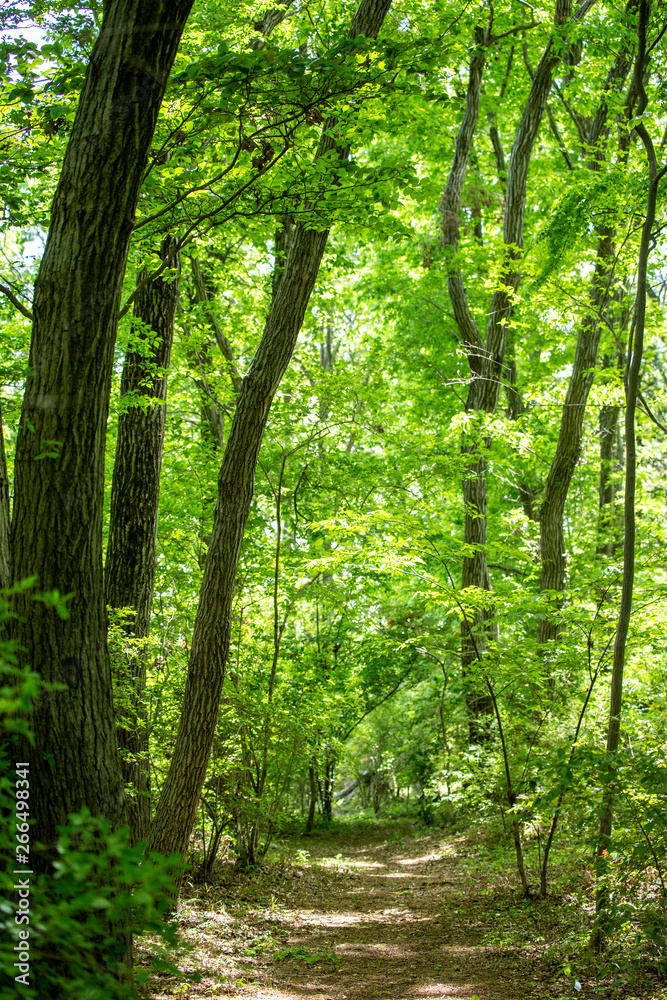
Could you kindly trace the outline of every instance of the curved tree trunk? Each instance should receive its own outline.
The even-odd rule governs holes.
[[[30,663],[46,680],[66,686],[42,697],[34,710],[35,747],[23,744],[22,759],[31,760],[31,796],[35,820],[32,837],[46,845],[46,854],[34,864],[47,869],[58,826],[83,806],[120,824],[125,816],[124,794],[114,726],[102,560],[105,437],[119,300],[137,199],[167,79],[193,0],[117,0],[105,4],[104,23],[93,49],[52,208],[49,235],[35,286],[30,364],[16,451],[12,550],[15,579],[37,576],[37,589],[70,595],[67,619],[27,594],[16,599],[16,633],[23,663]]]
[[[289,241],[283,272],[274,295],[260,344],[242,384],[219,475],[217,504],[194,630],[185,695],[175,751],[151,829],[150,848],[165,854],[185,854],[196,815],[196,810],[217,725],[220,698],[231,634],[231,615],[238,558],[253,495],[256,464],[272,401],[293,352],[328,239],[328,232],[317,232],[301,222],[294,228]],[[348,35],[376,38],[392,0],[361,0]],[[326,120],[317,157],[336,151],[341,162],[346,161],[349,149],[339,147],[331,136],[336,124],[335,119]]]
[[[462,275],[455,257],[458,247],[461,196],[478,120],[486,49],[492,36],[491,20],[486,30],[478,26],[475,30],[475,49],[470,64],[465,114],[456,139],[453,163],[440,204],[443,243],[452,249],[448,264],[448,290],[457,327],[468,357],[470,380],[466,406],[468,412],[495,414],[501,386],[505,383],[505,357],[513,299],[521,280],[518,264],[522,254],[527,178],[530,160],[553,81],[553,73],[561,57],[551,38],[533,76],[531,89],[523,111],[509,158],[504,219],[504,262],[499,287],[493,295],[485,339],[481,334],[468,303]],[[462,587],[491,591],[486,554],[487,530],[487,452],[491,441],[482,433],[462,444],[462,454],[470,457],[463,483],[465,518]],[[481,660],[488,638],[496,638],[492,609],[486,607],[463,621],[461,627],[461,659],[464,678],[472,673],[474,661]],[[492,700],[479,681],[471,679],[465,686],[471,742],[478,742],[487,728],[483,720],[493,713]],[[567,0],[557,0],[554,18],[555,25],[563,24],[571,17],[571,3]],[[586,0],[574,16],[583,19],[593,0]]]
[[[613,239],[614,230],[607,227],[598,227],[599,241],[590,297],[592,310],[580,327],[573,367],[563,408],[556,451],[549,470],[540,511],[541,591],[563,593],[566,576],[566,558],[563,525],[565,505],[573,475],[581,454],[586,406],[593,381],[603,323],[601,317],[610,300],[609,275],[615,254]],[[553,618],[545,617],[538,622],[537,639],[540,644],[556,638],[559,632],[559,625]]]
[[[604,315],[612,298],[611,283],[615,255],[613,226],[597,225],[598,241],[595,266],[590,285],[590,310],[579,330],[574,362],[563,409],[556,451],[548,473],[540,512],[541,590],[561,595],[564,591],[566,578],[566,558],[563,525],[565,506],[573,474],[581,454],[585,413],[596,365]],[[626,79],[631,67],[629,53],[624,49],[618,56],[608,74],[605,86],[605,96],[588,130],[587,149],[596,151],[588,166],[596,172],[605,153],[597,146],[608,134],[608,99],[606,95],[610,91],[618,91]],[[559,632],[559,624],[550,616],[538,621],[537,640],[541,644],[556,638]],[[627,133],[621,129],[619,143],[622,155],[626,153],[628,142]],[[636,0],[628,0],[627,12],[636,7]],[[557,596],[554,611],[560,607],[561,599]]]
[[[160,481],[166,417],[167,371],[170,363],[179,280],[159,278],[146,283],[146,274],[140,274],[134,304],[134,317],[142,323],[137,332],[146,345],[143,350],[127,351],[121,381],[121,397],[140,396],[141,402],[126,409],[120,414],[111,493],[109,533],[105,569],[106,602],[111,608],[132,610],[122,621],[123,630],[135,640],[149,636],[157,558],[157,535]],[[115,674],[121,700],[121,715],[127,721],[117,729],[124,783],[133,786],[128,810],[134,842],[147,839],[150,820],[150,777],[147,722],[145,708],[146,652],[136,646]],[[175,238],[166,238],[161,249],[161,257],[172,269],[180,267]],[[152,336],[147,336],[144,325],[150,329]]]

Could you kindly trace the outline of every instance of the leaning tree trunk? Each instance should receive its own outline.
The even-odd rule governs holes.
[[[613,239],[614,231],[608,227],[598,227],[599,238],[596,263],[591,290],[591,313],[587,315],[580,328],[573,367],[563,407],[556,450],[547,477],[540,513],[541,590],[563,594],[566,576],[566,559],[563,523],[565,506],[572,478],[581,454],[586,406],[593,381],[603,323],[601,317],[609,302],[609,274],[615,255]],[[538,622],[537,639],[540,644],[556,638],[559,633],[559,625],[553,616],[546,616]]]
[[[573,367],[563,408],[556,450],[547,477],[540,512],[541,590],[558,594],[552,612],[559,609],[566,579],[566,558],[563,525],[565,506],[572,478],[581,454],[586,407],[595,372],[604,315],[612,298],[611,285],[615,256],[614,240],[615,230],[608,225],[598,225],[596,262],[590,285],[590,309],[579,330]],[[595,153],[589,162],[589,170],[598,171],[605,154],[599,143],[608,136],[609,91],[619,92],[631,68],[630,54],[624,49],[617,56],[608,74],[605,86],[605,95],[588,129],[586,149]],[[539,645],[554,639],[559,635],[559,625],[553,614],[538,621],[537,638]],[[628,144],[627,132],[621,127],[619,142],[621,155],[626,156]],[[625,11],[630,12],[635,6],[635,0],[630,0]]]
[[[145,272],[139,275],[133,315],[140,323],[136,332],[145,347],[126,353],[121,382],[121,397],[138,396],[142,399],[122,412],[119,422],[111,494],[109,533],[105,569],[106,602],[112,609],[128,609],[129,613],[119,623],[126,634],[134,640],[147,638],[149,634],[157,559],[157,535],[160,481],[166,418],[167,375],[173,341],[175,312],[178,299],[178,281],[172,272],[180,267],[176,239],[168,237],[161,247],[161,258],[170,268],[172,274],[149,281]],[[117,730],[124,782],[132,787],[128,809],[133,842],[147,839],[150,820],[150,775],[147,719],[145,707],[146,650],[135,644],[115,671],[117,690],[116,700],[123,721]]]
[[[519,266],[522,250],[528,168],[552,84],[554,71],[561,58],[560,49],[550,40],[533,76],[531,89],[519,123],[509,159],[503,231],[504,259],[499,285],[493,296],[485,339],[481,334],[468,303],[462,274],[457,260],[461,195],[478,120],[486,49],[493,39],[492,19],[486,29],[475,28],[475,49],[470,64],[465,114],[456,139],[453,163],[440,204],[443,243],[451,249],[448,259],[448,289],[454,317],[468,358],[470,381],[465,410],[482,414],[495,414],[500,389],[504,382],[504,362],[513,300],[521,281]],[[473,439],[464,441],[461,453],[469,459],[463,484],[466,554],[463,561],[462,587],[491,591],[486,554],[487,532],[487,451],[491,443],[481,429]],[[471,677],[474,661],[481,657],[489,638],[496,638],[492,610],[487,604],[464,621],[461,628],[461,658],[463,675],[469,677],[466,687],[470,740],[477,743],[487,728],[483,720],[493,713],[492,701],[478,680]],[[571,0],[557,0],[554,18],[555,25],[565,24],[571,17]],[[593,3],[585,0],[574,19],[581,19]]]
[[[291,234],[282,275],[271,304],[260,344],[242,384],[218,479],[218,499],[193,635],[187,681],[176,747],[151,829],[150,847],[164,854],[185,853],[196,816],[197,801],[202,787],[217,723],[221,692],[231,635],[231,615],[238,558],[253,495],[256,464],[271,404],[295,347],[328,238],[328,231],[318,232],[301,221]],[[392,0],[361,0],[352,22],[349,38],[363,35],[376,39]],[[316,157],[336,151],[341,164],[348,158],[348,147],[340,148],[333,137],[336,119],[327,119]]]
[[[28,594],[17,597],[15,631],[22,663],[30,663],[47,682],[66,686],[41,697],[33,717],[35,746],[23,742],[20,758],[31,761],[32,837],[47,846],[45,856],[33,858],[36,867],[48,867],[59,824],[86,805],[93,815],[104,815],[118,825],[125,817],[124,793],[114,725],[102,561],[105,438],[119,301],[138,195],[165,87],[192,0],[117,0],[105,3],[104,22],[92,53],[52,207],[48,240],[35,285],[30,363],[16,450],[12,550],[15,579],[37,576],[37,589],[70,597],[65,618]]]

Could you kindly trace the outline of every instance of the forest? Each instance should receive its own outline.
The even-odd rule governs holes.
[[[211,1000],[455,1000],[667,999],[667,240],[667,4],[655,0],[0,0],[0,848],[0,1000]]]

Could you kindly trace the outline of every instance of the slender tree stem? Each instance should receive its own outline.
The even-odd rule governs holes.
[[[644,145],[649,167],[649,182],[646,211],[640,243],[634,318],[630,334],[625,379],[626,410],[625,415],[626,458],[625,469],[623,580],[612,668],[609,721],[606,748],[611,763],[619,748],[624,669],[633,596],[636,535],[636,474],[637,452],[635,419],[640,384],[644,342],[647,289],[647,271],[655,220],[658,185],[667,168],[658,169],[656,155],[652,140],[641,120],[634,129]],[[648,0],[641,0],[638,25],[638,44],[633,83],[638,93],[637,116],[643,115],[648,102],[643,83],[646,58],[646,37],[650,6]],[[612,781],[605,791],[598,840],[598,878],[603,875],[605,853],[609,845],[613,826],[614,787]],[[608,889],[600,883],[596,898],[597,918],[592,943],[598,950],[604,945],[604,928],[608,906]]]

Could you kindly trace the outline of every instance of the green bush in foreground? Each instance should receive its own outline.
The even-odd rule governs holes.
[[[0,855],[5,859],[0,875],[0,1000],[42,1000],[53,997],[75,997],[79,1000],[123,1000],[134,997],[148,971],[131,972],[131,940],[140,935],[154,935],[159,941],[153,957],[153,967],[175,969],[161,957],[161,949],[178,947],[175,924],[167,918],[176,894],[175,880],[179,875],[176,856],[166,859],[155,853],[146,858],[143,845],[129,845],[129,829],[113,830],[108,820],[91,816],[86,809],[69,817],[67,825],[59,828],[58,859],[49,875],[16,875],[16,844],[22,821],[16,819],[13,761],[15,733],[20,731],[30,736],[30,710],[44,687],[40,677],[32,671],[18,668],[11,643],[0,637],[0,814],[6,820],[0,826]],[[17,882],[29,881],[28,911],[22,911],[17,922]],[[0,604],[0,626],[8,616],[8,609]]]

